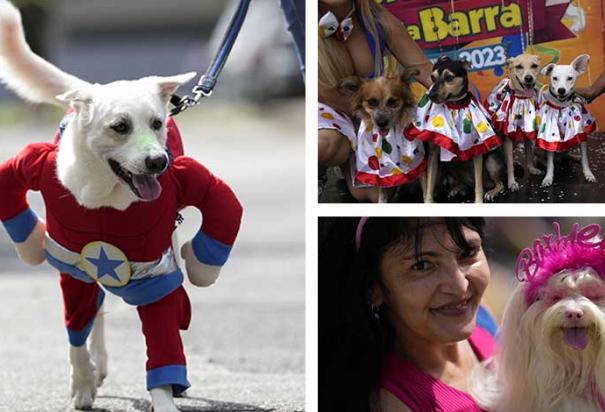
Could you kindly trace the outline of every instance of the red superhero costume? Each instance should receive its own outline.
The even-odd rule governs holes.
[[[242,208],[235,195],[227,185],[193,159],[183,156],[180,135],[171,118],[168,123],[168,146],[175,157],[168,168],[159,178],[162,189],[160,197],[150,202],[137,201],[122,211],[111,208],[87,209],[79,205],[74,197],[58,180],[55,165],[58,148],[57,143],[39,143],[29,145],[16,156],[0,165],[0,217],[14,243],[24,242],[39,220],[27,204],[26,195],[27,190],[40,191],[45,201],[47,237],[45,254],[49,263],[61,272],[60,282],[65,306],[65,320],[70,343],[76,347],[85,344],[97,311],[105,296],[99,285],[122,298],[128,303],[137,306],[147,344],[147,389],[172,384],[176,395],[188,387],[183,349],[179,329],[187,329],[191,314],[189,299],[182,285],[183,275],[175,261],[170,240],[179,208],[191,205],[199,209],[203,218],[202,227],[191,243],[198,262],[212,266],[222,266],[226,261],[240,226]]]

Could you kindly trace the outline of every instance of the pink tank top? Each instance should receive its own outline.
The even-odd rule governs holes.
[[[456,389],[420,370],[410,363],[400,359],[393,355],[386,355],[381,380],[382,387],[390,392],[414,412],[476,412],[483,411],[469,394]],[[470,345],[480,361],[492,356],[495,346],[495,339],[484,329],[477,325],[469,339]]]

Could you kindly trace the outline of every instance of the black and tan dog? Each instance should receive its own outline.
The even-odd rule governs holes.
[[[461,184],[474,181],[475,203],[482,203],[484,198],[490,201],[505,188],[502,179],[502,173],[504,169],[503,157],[492,151],[473,157],[472,175],[469,169],[468,162],[448,164],[447,169],[456,173],[449,173]],[[434,64],[431,76],[433,84],[427,96],[434,104],[463,104],[472,98],[469,88],[468,79],[469,62],[461,60],[453,60],[444,55]],[[424,199],[425,203],[432,203],[434,190],[439,168],[439,161],[440,147],[430,142],[425,195]],[[484,168],[487,176],[494,182],[493,188],[487,192],[484,192],[483,181]]]

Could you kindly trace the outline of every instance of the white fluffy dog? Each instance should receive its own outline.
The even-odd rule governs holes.
[[[135,201],[151,201],[158,197],[162,189],[158,181],[158,175],[166,169],[169,160],[166,145],[167,104],[172,93],[181,85],[191,80],[195,72],[168,77],[147,77],[132,81],[118,81],[104,85],[91,84],[66,73],[34,54],[26,42],[18,10],[7,1],[0,0],[0,77],[7,86],[29,101],[50,103],[64,108],[71,107],[77,112],[76,120],[71,121],[62,135],[57,160],[57,174],[61,182],[73,195],[79,204],[90,209],[107,207],[125,211]],[[107,372],[107,358],[103,336],[103,319],[98,317],[92,333],[89,352],[85,346],[70,348],[70,360],[72,367],[72,394],[75,408],[82,409],[92,408],[97,386],[101,383]],[[45,260],[45,222],[39,219],[34,230],[25,241],[15,245],[22,260],[32,264],[38,264]],[[207,286],[215,280],[218,272],[197,261],[190,242],[186,242],[182,250],[190,280],[197,286]],[[172,399],[172,388],[163,387],[150,390],[155,412],[177,410]]]
[[[575,412],[602,411],[605,407],[605,282],[604,278],[605,256],[602,243],[590,243],[584,238],[586,248],[570,245],[560,248],[538,246],[532,259],[542,259],[539,275],[533,278],[527,276],[514,292],[507,306],[501,328],[501,350],[497,358],[495,375],[487,376],[484,369],[481,376],[475,376],[477,385],[473,393],[488,410],[511,412],[531,412],[564,411]],[[568,265],[571,269],[559,269]]]

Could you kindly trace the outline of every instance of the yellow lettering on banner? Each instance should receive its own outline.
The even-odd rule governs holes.
[[[496,17],[498,16],[499,12],[499,6],[491,6],[493,7],[488,7],[484,9],[485,19],[486,28],[488,32],[496,31],[497,29]]]
[[[421,38],[420,28],[416,25],[409,25],[408,27],[407,25],[407,30],[411,37],[415,40],[420,40]]]
[[[460,36],[469,34],[470,30],[468,18],[464,12],[454,12],[449,15],[449,19],[451,23],[451,34],[458,37]]]
[[[502,13],[500,19],[500,23],[502,27],[507,28],[520,27],[522,22],[521,14],[521,10],[518,4],[512,3],[511,4],[502,8]]]
[[[484,10],[482,9],[477,9],[473,10],[469,10],[469,18],[471,26],[472,33],[480,33],[481,31],[481,20],[484,15]]]
[[[507,29],[520,27],[522,23],[521,7],[517,3],[512,3],[507,6],[496,5],[464,11],[460,10],[447,14],[441,7],[432,7],[419,11],[419,25],[411,25],[407,26],[408,31],[414,40],[423,40],[428,43],[441,41],[448,37],[460,37],[480,34],[484,32],[493,32],[502,28]]]
[[[435,6],[434,8],[422,10],[419,14],[421,24],[423,28],[425,42],[433,42],[442,40],[447,37],[449,30],[449,25],[444,20],[445,14],[443,10]]]

